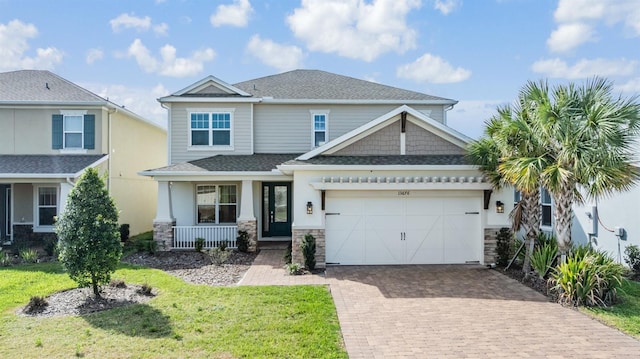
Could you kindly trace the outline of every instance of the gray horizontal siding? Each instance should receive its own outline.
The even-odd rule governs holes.
[[[173,103],[171,111],[171,164],[190,161],[219,154],[251,154],[251,141],[252,137],[251,124],[251,104],[233,103],[208,104],[192,103]],[[212,110],[210,109],[230,108],[235,109],[232,122],[233,136],[233,151],[199,150],[189,150],[189,123],[188,114],[189,109],[193,109]]]
[[[389,112],[398,107],[398,105],[283,105],[257,104],[254,108],[255,153],[284,153],[305,152],[312,149],[312,120],[310,110],[329,110],[328,121],[329,134],[327,141],[332,140]],[[431,111],[430,117],[441,122],[443,117],[443,106],[412,106],[420,111]]]

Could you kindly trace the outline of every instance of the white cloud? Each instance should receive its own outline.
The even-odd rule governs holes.
[[[214,13],[210,17],[211,24],[215,27],[219,27],[225,25],[240,27],[244,27],[247,26],[249,18],[254,11],[249,1],[250,0],[234,0],[234,3],[230,5],[219,5]]]
[[[459,0],[435,0],[434,4],[434,8],[439,11],[444,15],[447,15],[457,8],[457,7],[461,5],[461,1]]]
[[[471,76],[471,71],[460,67],[455,68],[443,59],[439,57],[427,53],[422,56],[412,63],[402,65],[397,68],[396,75],[401,78],[411,79],[419,82],[440,83],[454,83],[463,81],[467,79]]]
[[[374,0],[370,3],[360,0],[303,0],[301,7],[296,9],[287,19],[290,28],[296,37],[304,41],[309,50],[337,54],[348,58],[364,60],[368,62],[372,61],[382,54],[392,51],[402,53],[416,46],[416,31],[407,26],[406,17],[410,11],[421,6],[421,0]]]
[[[169,91],[161,83],[151,88],[142,88],[132,87],[128,85],[114,84],[90,84],[81,84],[81,86],[93,92],[102,97],[107,98],[115,104],[123,106],[127,109],[145,118],[155,122],[165,127],[167,122],[167,111],[160,106],[156,99],[168,95]]]
[[[559,0],[558,5],[554,13],[554,18],[559,27],[553,32],[547,42],[552,52],[569,51],[586,42],[594,39],[596,25],[603,23],[610,26],[620,23],[629,28],[636,36],[640,36],[640,7],[637,0]]]
[[[203,64],[214,59],[215,53],[213,49],[208,48],[194,52],[190,58],[176,57],[176,48],[168,44],[164,46],[160,49],[160,59],[153,56],[140,39],[135,39],[128,49],[128,56],[135,58],[137,63],[145,72],[152,73],[156,73],[164,76],[177,77],[183,77],[195,75],[199,73],[203,70]]]
[[[579,23],[572,23],[570,24],[565,24],[561,25],[555,30],[551,34],[547,42],[547,44],[552,52],[563,52],[571,50],[588,41],[593,39],[593,31],[590,25]]]
[[[147,31],[151,29],[158,35],[167,35],[168,29],[167,23],[153,24],[149,16],[141,17],[136,17],[135,15],[131,15],[124,13],[109,21],[113,32],[119,32],[125,29],[134,29],[140,32]]]
[[[593,59],[582,59],[573,65],[569,65],[564,61],[559,58],[540,60],[531,65],[534,72],[541,73],[548,77],[557,78],[573,79],[586,78],[594,76],[600,76],[604,77],[615,76],[628,76],[633,74],[638,63],[637,61],[624,59],[614,60],[610,60],[601,58]]]
[[[96,61],[101,60],[104,56],[103,50],[98,48],[92,48],[94,49],[89,49],[87,52],[86,59],[86,63],[88,64],[92,64]]]
[[[269,39],[261,39],[259,35],[255,35],[254,34],[247,45],[247,51],[252,55],[256,57],[265,64],[281,71],[291,70],[301,68],[304,55],[302,51],[299,47],[291,45],[284,45],[276,43]]]
[[[36,49],[35,56],[27,56],[26,53],[29,49],[28,40],[37,37],[38,31],[35,25],[24,23],[17,19],[4,24],[0,23],[0,70],[4,71],[8,70],[25,69],[52,69],[57,65],[62,62],[63,56],[63,52],[55,47],[40,48]]]
[[[617,90],[623,92],[634,94],[640,93],[640,77],[636,77],[636,78],[629,79],[627,82],[617,86],[616,87]]]

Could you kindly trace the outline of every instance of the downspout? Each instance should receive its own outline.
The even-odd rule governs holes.
[[[170,105],[168,106],[161,102],[160,101],[161,107],[162,107],[168,111],[167,122],[167,165],[169,165],[172,163],[171,154],[171,107]]]
[[[447,125],[447,112],[452,109],[455,105],[456,104],[452,104],[444,108],[443,115],[443,124],[446,125]]]
[[[111,190],[112,162],[111,155],[112,157],[112,117],[111,115],[117,113],[117,108],[113,108],[108,111],[108,122],[107,120],[108,129],[107,133],[108,139],[107,138],[108,146],[108,152],[107,150],[108,157],[107,162],[108,160],[108,166],[107,187],[108,193],[111,194]]]

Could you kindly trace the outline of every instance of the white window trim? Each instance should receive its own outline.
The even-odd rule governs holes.
[[[84,117],[88,111],[86,110],[60,110],[60,114],[63,115],[63,148],[58,151],[63,154],[72,153],[70,154],[87,153],[87,151],[84,147]],[[66,132],[64,128],[65,122],[67,116],[78,116],[82,117],[82,123],[81,137],[82,139],[80,148],[66,148],[66,139],[65,134]]]
[[[195,202],[194,211],[194,222],[196,226],[208,226],[227,225],[237,223],[239,212],[240,205],[239,200],[238,183],[196,183],[194,190],[194,204]],[[216,219],[214,223],[202,223],[198,222],[198,198],[197,200],[198,188],[200,186],[214,186],[216,195],[215,209]],[[219,188],[221,186],[234,186],[236,190],[236,222],[220,222],[219,208],[220,204],[219,197],[220,193]],[[224,203],[224,205],[228,205],[230,203]]]
[[[187,108],[187,128],[188,136],[187,151],[209,151],[213,150],[220,151],[230,151],[234,150],[234,136],[235,108]],[[211,127],[212,115],[214,113],[229,113],[230,117],[230,141],[229,145],[212,145],[212,138],[213,128]],[[209,113],[209,135],[210,145],[192,145],[192,140],[191,117],[193,113]]]
[[[322,146],[322,143],[318,146],[315,145],[315,115],[325,115],[325,139],[324,143],[329,142],[329,117],[330,109],[310,109],[311,127],[311,149],[316,148]],[[319,132],[321,131],[316,131]]]
[[[60,189],[58,184],[40,184],[34,186],[33,199],[34,206],[33,213],[34,222],[33,223],[33,232],[38,233],[49,233],[53,232],[54,226],[40,226],[39,213],[39,207],[40,209],[39,200],[39,188],[56,188],[56,214],[58,217],[60,210]]]

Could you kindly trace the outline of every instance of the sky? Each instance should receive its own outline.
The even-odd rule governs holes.
[[[583,82],[597,75],[613,81],[615,93],[628,98],[640,94],[640,0],[212,0],[208,1],[166,0],[56,0],[0,0],[0,72],[28,69],[46,69],[159,124],[166,124],[167,113],[155,99],[183,89],[211,74],[230,84],[296,69],[317,69],[460,101],[448,114],[448,125],[471,138],[481,137],[485,121],[495,114],[497,106],[511,103],[527,81],[547,80],[551,83]]]

